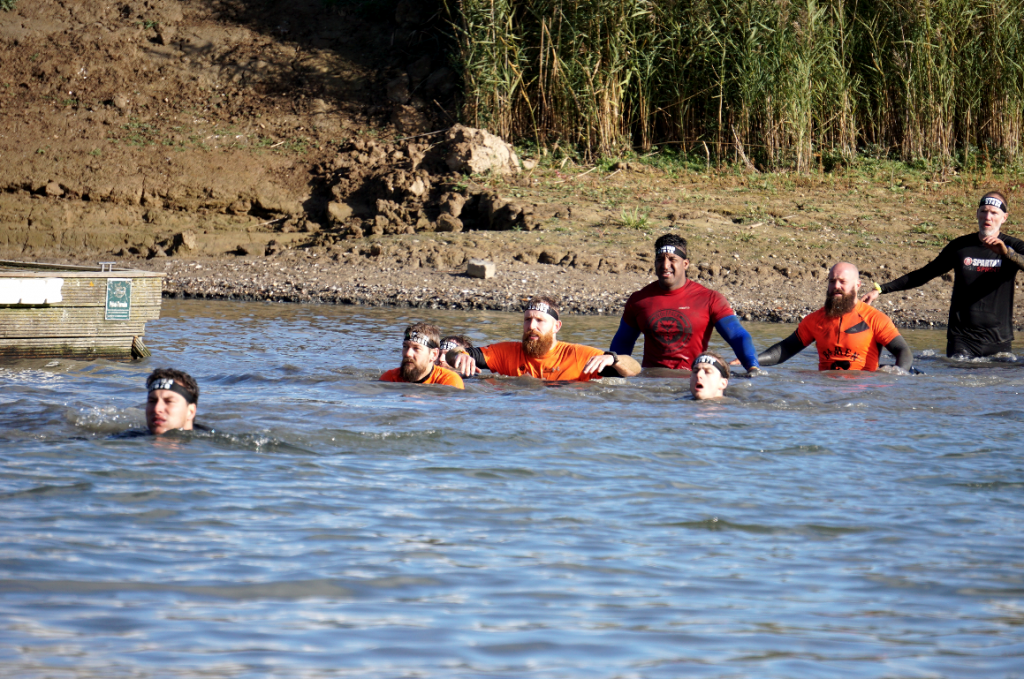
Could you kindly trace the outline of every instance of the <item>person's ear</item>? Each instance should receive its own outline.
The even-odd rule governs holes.
[[[189,403],[187,407],[188,417],[189,422],[193,421],[197,411],[197,404],[193,403]]]
[[[556,320],[554,326],[554,331],[555,333],[559,332],[562,326],[562,322],[560,320]]]

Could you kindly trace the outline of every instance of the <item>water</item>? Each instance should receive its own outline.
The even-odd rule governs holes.
[[[960,365],[920,353],[945,347],[942,332],[907,332],[924,376],[817,373],[813,347],[758,379],[734,379],[732,404],[687,402],[683,380],[639,378],[558,387],[514,380],[471,380],[465,392],[374,382],[380,371],[397,365],[401,329],[423,315],[398,310],[167,301],[163,318],[147,327],[152,359],[136,364],[41,361],[0,368],[0,663],[3,677],[912,677],[1024,675],[1024,456],[1022,449],[1024,371],[1013,361]],[[200,380],[199,420],[215,431],[154,438],[112,438],[110,434],[143,424],[144,377],[153,367],[185,368]],[[434,313],[425,317],[481,343],[517,337],[519,318],[501,313]],[[618,322],[615,318],[568,318],[561,339],[606,346]],[[760,349],[793,331],[784,325],[752,328]]]

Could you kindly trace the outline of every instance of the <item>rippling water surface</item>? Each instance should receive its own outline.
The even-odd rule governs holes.
[[[166,301],[163,318],[146,326],[153,357],[141,363],[38,361],[0,367],[0,674],[6,677],[857,677],[1024,676],[1024,404],[1024,365],[1011,361],[956,365],[934,355],[945,344],[942,332],[906,332],[924,376],[818,373],[813,349],[755,379],[734,379],[730,404],[684,401],[686,382],[664,377],[557,386],[522,380],[473,379],[465,392],[375,382],[380,371],[398,365],[401,330],[416,317],[406,310]],[[144,376],[156,366],[182,367],[201,381],[200,417],[214,431],[130,439],[112,435],[143,424]],[[518,337],[520,318],[506,313],[434,313],[426,318],[483,343]],[[618,319],[569,317],[559,338],[607,347]],[[792,332],[792,327],[753,326],[759,349]]]

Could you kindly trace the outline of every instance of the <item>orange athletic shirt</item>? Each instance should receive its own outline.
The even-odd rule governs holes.
[[[819,370],[877,370],[880,349],[898,337],[899,333],[890,319],[883,313],[864,303],[858,301],[853,310],[839,318],[828,318],[823,308],[805,317],[800,323],[796,332],[804,347],[815,341],[819,355]]]
[[[521,342],[504,342],[480,348],[490,370],[503,375],[514,376],[528,375],[545,380],[587,381],[600,376],[598,372],[586,376],[581,372],[590,359],[604,354],[603,350],[583,345],[556,341],[552,349],[542,358],[530,358],[523,351]]]
[[[436,384],[455,387],[459,389],[464,389],[464,383],[460,375],[453,371],[443,368],[439,366],[435,366],[427,379],[418,383],[423,384]],[[380,377],[380,381],[393,382],[408,382],[401,378],[401,368],[394,368],[383,373]]]

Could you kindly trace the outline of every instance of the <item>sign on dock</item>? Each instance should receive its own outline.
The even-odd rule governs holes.
[[[105,320],[124,321],[130,320],[131,310],[131,279],[109,278],[107,282],[106,299]]]

